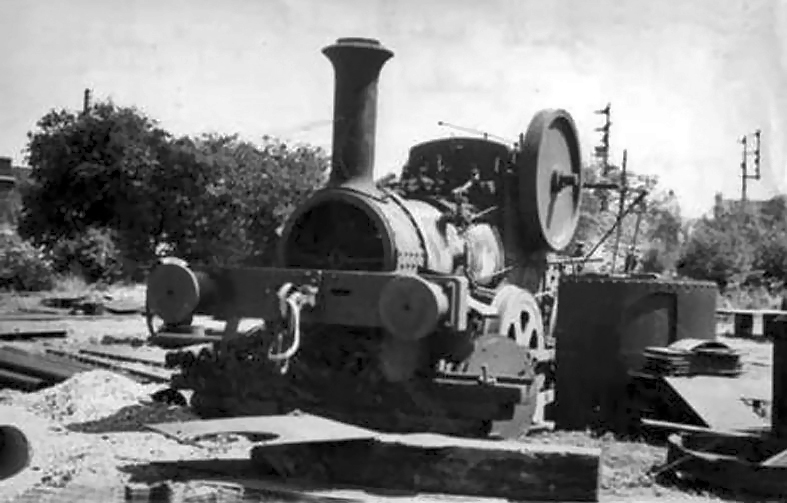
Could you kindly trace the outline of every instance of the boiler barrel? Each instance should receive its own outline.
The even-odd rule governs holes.
[[[664,347],[680,339],[689,338],[708,340],[715,338],[716,320],[717,286],[712,282],[675,281],[589,275],[564,278],[559,286],[558,299],[558,317],[555,335],[557,366],[555,405],[555,418],[557,427],[569,429],[583,429],[599,419],[612,420],[617,406],[623,402],[629,370],[637,370],[644,362],[643,350],[647,347],[655,346]]]

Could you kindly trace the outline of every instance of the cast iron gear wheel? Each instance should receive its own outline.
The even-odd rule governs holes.
[[[519,345],[528,349],[540,351],[546,349],[543,317],[537,300],[533,294],[523,288],[513,285],[504,285],[497,290],[492,305],[497,311],[499,317],[495,333],[506,336],[512,339]]]

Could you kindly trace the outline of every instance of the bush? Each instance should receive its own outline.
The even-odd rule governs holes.
[[[723,290],[728,284],[736,282],[735,278],[752,270],[753,244],[754,240],[748,239],[737,229],[717,228],[717,222],[702,221],[697,227],[686,242],[678,263],[678,273],[693,279],[715,281]]]
[[[52,265],[42,250],[14,235],[3,235],[0,239],[0,287],[12,289],[18,291],[39,291],[51,289],[54,285],[55,276]]]
[[[787,232],[782,228],[774,228],[763,236],[755,252],[753,265],[753,269],[762,271],[765,277],[777,280],[782,280],[787,279]]]
[[[111,230],[94,228],[89,228],[86,232],[75,237],[59,241],[51,248],[51,254],[55,270],[59,273],[77,275],[89,282],[111,283],[122,278],[124,273],[122,253],[116,243],[116,236]]]
[[[641,259],[641,268],[643,272],[660,274],[670,269],[674,259],[665,251],[663,246],[659,243],[655,244],[650,246],[645,251]]]

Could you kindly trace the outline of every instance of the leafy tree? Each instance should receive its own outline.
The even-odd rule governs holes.
[[[78,114],[64,110],[53,110],[39,120],[34,131],[28,134],[27,161],[32,169],[29,181],[22,190],[23,207],[19,224],[19,234],[51,249],[59,240],[75,238],[91,227],[113,229],[119,233],[133,260],[144,261],[152,257],[152,242],[161,234],[160,219],[161,208],[153,175],[162,168],[159,162],[160,154],[168,148],[170,136],[153,121],[134,108],[119,107],[110,102],[94,104],[87,113]]]
[[[237,136],[215,135],[175,138],[135,108],[117,106],[109,101],[95,104],[87,113],[76,114],[65,110],[53,110],[39,120],[34,131],[28,134],[27,160],[32,169],[30,180],[22,191],[23,209],[19,226],[19,234],[52,251],[63,239],[74,243],[90,229],[100,229],[104,236],[110,236],[123,254],[126,273],[141,272],[164,250],[194,261],[216,264],[262,261],[270,258],[277,230],[291,211],[323,183],[328,164],[327,157],[320,149],[308,146],[291,147],[266,136],[260,145],[238,140]]]
[[[172,164],[193,174],[200,174],[199,179],[190,179],[191,189],[200,192],[197,199],[183,200],[177,205],[178,213],[170,212],[167,218],[185,224],[180,226],[166,225],[168,241],[172,243],[176,254],[190,260],[213,264],[268,264],[272,259],[278,237],[277,231],[296,207],[304,202],[318,188],[325,183],[329,160],[321,149],[304,145],[292,147],[266,136],[260,145],[240,140],[235,136],[206,135],[195,140],[181,139]]]
[[[646,272],[662,273],[674,269],[680,254],[680,250],[684,240],[685,228],[684,222],[681,216],[680,206],[674,193],[670,190],[665,193],[655,195],[648,203],[644,219],[646,220],[647,232],[642,260],[642,269]]]
[[[692,234],[681,255],[678,265],[678,272],[682,275],[697,279],[716,281],[720,286],[725,287],[733,280],[734,276],[746,270],[750,265],[743,256],[735,252],[735,239],[724,231],[719,229],[706,220],[702,220]]]
[[[697,279],[714,280],[723,287],[741,283],[753,270],[758,251],[763,242],[763,237],[767,231],[761,214],[749,207],[741,208],[737,206],[729,209],[717,209],[713,217],[704,217],[697,221],[684,247],[679,261],[681,274]]]

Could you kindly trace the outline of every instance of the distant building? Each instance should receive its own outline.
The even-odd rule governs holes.
[[[17,166],[13,166],[10,158],[4,157],[0,157],[0,232],[6,232],[12,229],[15,223],[15,212],[21,202],[18,188],[19,182],[29,175],[29,169]]]
[[[735,211],[741,209],[741,199],[724,199],[721,193],[716,193],[714,202],[713,211],[714,217],[719,217],[722,213]],[[747,199],[745,204],[750,210],[757,211],[761,210],[763,207],[769,200],[755,200]]]

